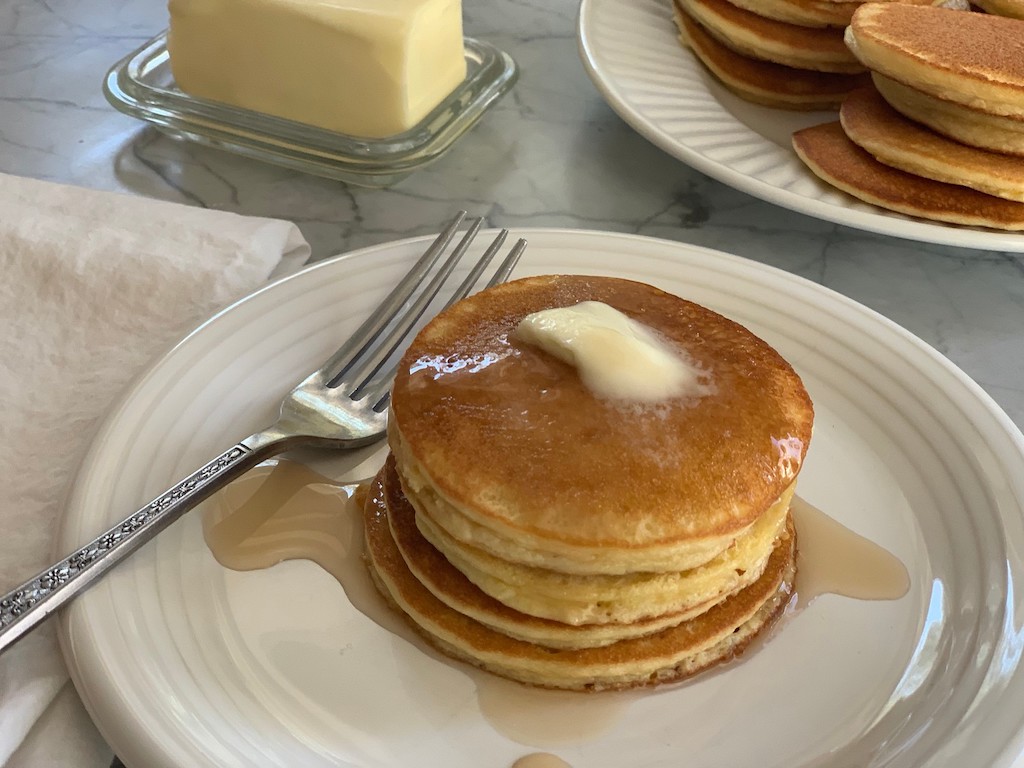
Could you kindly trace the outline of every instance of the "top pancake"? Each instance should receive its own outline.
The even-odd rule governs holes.
[[[707,309],[641,283],[605,277],[547,276],[523,279],[479,293],[438,315],[417,337],[401,361],[392,394],[392,444],[404,484],[411,473],[429,483],[433,492],[475,523],[534,549],[600,563],[621,557],[642,565],[649,550],[664,554],[714,542],[709,558],[752,524],[797,477],[811,434],[813,408],[798,376],[774,349],[739,325]],[[573,305],[585,300],[603,301],[655,330],[706,372],[714,392],[698,399],[678,398],[647,406],[599,399],[584,386],[574,368],[511,335],[524,315],[546,308]]]
[[[775,20],[744,9],[726,0],[677,0],[683,10],[724,45],[746,56],[791,67],[827,72],[855,73],[864,71],[864,67],[844,44],[843,30],[836,28],[812,28]]]
[[[979,111],[1002,115],[1024,116],[1024,20],[929,6],[908,5],[897,3],[865,3],[856,11],[846,32],[846,43],[864,65],[907,85],[942,99],[958,102]]]
[[[745,56],[722,44],[689,17],[676,0],[674,4],[674,15],[683,43],[688,46],[702,63],[728,88],[746,100],[774,107],[805,110],[838,108],[851,92],[869,81],[869,75],[833,73],[794,68]]]

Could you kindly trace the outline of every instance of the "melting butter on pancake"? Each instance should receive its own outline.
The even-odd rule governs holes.
[[[845,45],[842,28],[812,28],[767,18],[743,9],[725,0],[677,0],[684,11],[722,44],[743,55],[796,68],[827,72],[848,73],[864,72],[865,68]]]
[[[872,87],[857,92],[843,103],[840,114],[841,125],[848,137],[883,163],[916,175],[942,182],[966,186],[988,194],[1024,203],[1024,160],[968,146],[944,137],[903,116],[889,105],[876,89]]]
[[[436,317],[416,338],[401,362],[392,392],[391,444],[406,494],[416,509],[455,538],[505,560],[579,574],[621,574],[639,571],[681,571],[703,564],[727,548],[755,522],[796,479],[810,438],[814,410],[797,374],[773,348],[741,326],[705,308],[640,283],[614,278],[546,275],[514,281],[468,298]],[[697,367],[709,373],[714,394],[677,398],[653,405],[631,406],[598,398],[586,388],[571,366],[513,338],[518,320],[537,309],[575,304],[587,300],[601,301],[644,323],[669,343],[681,347]]]
[[[580,649],[553,649],[507,636],[452,608],[437,598],[409,569],[392,536],[379,475],[364,507],[367,564],[379,590],[431,643],[445,653],[499,675],[533,685],[570,690],[602,690],[631,688],[677,681],[735,657],[759,633],[770,627],[791,597],[795,566],[796,541],[791,522],[779,540],[759,581],[694,618],[667,629],[602,646]]]
[[[648,404],[680,398],[699,398],[711,392],[707,373],[687,361],[684,349],[667,344],[638,321],[601,302],[584,301],[572,306],[543,309],[528,315],[519,322],[514,331],[518,340],[541,350],[573,367],[588,390],[601,399]]]
[[[1017,231],[1024,230],[1024,204],[992,196],[964,187],[923,178],[883,164],[851,141],[844,132],[838,120],[798,131],[793,136],[793,145],[798,155],[813,172],[825,181],[857,198],[890,210],[932,220]]]
[[[556,688],[591,689],[630,687],[679,679],[735,654],[780,613],[793,578],[795,545],[788,508],[810,436],[814,409],[798,375],[772,347],[733,321],[648,285],[614,278],[557,275],[527,278],[490,289],[446,309],[420,332],[403,357],[393,386],[388,435],[392,453],[366,506],[368,561],[378,587],[434,644],[444,652],[515,680]],[[607,377],[601,365],[648,365],[649,377],[666,377],[653,388],[633,377]]]
[[[843,74],[799,69],[748,57],[736,52],[719,42],[686,14],[675,1],[673,8],[682,43],[690,48],[697,57],[723,85],[745,100],[771,107],[798,110],[814,110],[835,108],[854,90],[868,82],[866,74]]]

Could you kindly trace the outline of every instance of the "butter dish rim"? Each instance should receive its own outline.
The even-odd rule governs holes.
[[[118,111],[148,123],[171,137],[223,150],[287,168],[365,186],[387,187],[444,155],[518,79],[518,68],[511,56],[491,44],[469,37],[464,38],[467,75],[461,84],[425,118],[406,132],[382,139],[354,137],[305,124],[190,96],[178,89],[171,77],[164,30],[115,63],[104,76],[103,92],[108,102]]]

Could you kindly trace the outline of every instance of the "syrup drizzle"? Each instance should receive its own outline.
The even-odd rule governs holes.
[[[362,558],[363,542],[362,506],[369,483],[340,484],[300,464],[289,460],[271,460],[258,466],[210,499],[203,511],[203,534],[214,557],[225,567],[239,571],[263,569],[289,559],[308,559],[319,565],[340,583],[354,608],[381,627],[423,649],[424,643],[402,617],[387,605],[374,586]],[[865,600],[891,600],[900,598],[909,590],[910,576],[902,562],[883,548],[853,532],[796,496],[791,505],[799,540],[797,596],[790,608],[790,617],[825,593]],[[465,670],[476,685],[479,710],[495,729],[512,740],[535,747],[554,747],[577,743],[607,730],[630,700],[642,692],[610,692],[594,695],[535,689],[471,668]],[[522,756],[512,768],[571,768],[560,758],[544,751]],[[563,716],[570,707],[572,718]]]
[[[804,609],[823,594],[834,594],[861,600],[894,600],[903,597],[910,588],[910,576],[903,562],[879,545],[853,532],[801,498],[794,496],[790,508],[796,526],[798,552],[796,586],[796,609]]]
[[[360,511],[369,483],[339,484],[296,462],[285,460],[270,460],[259,465],[212,497],[203,509],[203,530],[206,543],[217,561],[229,569],[243,571],[265,569],[289,559],[308,559],[321,567],[339,582],[353,607],[382,628],[419,646],[421,642],[403,618],[384,602],[373,583],[362,557],[364,534]]]

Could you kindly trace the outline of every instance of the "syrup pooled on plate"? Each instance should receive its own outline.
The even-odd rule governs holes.
[[[259,465],[210,499],[203,511],[203,535],[213,555],[222,566],[239,571],[263,569],[289,559],[307,559],[319,565],[340,583],[354,608],[376,624],[420,648],[429,649],[399,614],[387,605],[374,586],[362,558],[363,538],[361,507],[366,501],[367,483],[339,484],[299,463],[287,460],[272,460]],[[462,670],[474,680],[480,713],[499,732],[513,740],[539,747],[564,745],[599,735],[613,723],[633,693],[615,693],[600,697],[530,688],[467,666]],[[568,722],[563,715],[570,704],[574,714]]]
[[[902,561],[877,544],[853,532],[801,498],[795,495],[789,508],[796,524],[798,549],[796,587],[797,609],[805,607],[822,594],[834,594],[862,600],[894,600],[905,596],[910,586],[909,574]]]
[[[367,483],[340,484],[323,476],[302,464],[286,460],[270,460],[259,465],[212,497],[203,509],[204,539],[219,564],[233,570],[244,571],[268,568],[286,560],[307,559],[317,564],[337,580],[354,608],[387,631],[415,642],[415,632],[380,597],[362,560],[363,542],[362,518],[358,511],[365,499]]]
[[[354,608],[384,629],[420,647],[425,646],[411,627],[384,601],[373,584],[362,558],[363,536],[361,508],[366,500],[367,483],[346,484],[335,482],[297,462],[273,459],[260,465],[210,499],[203,512],[204,537],[214,557],[226,568],[242,571],[267,568],[289,559],[308,559],[323,568],[340,583]],[[892,600],[901,597],[909,588],[909,576],[901,561],[883,548],[858,535],[796,497],[791,507],[796,523],[799,548],[796,609],[806,607],[815,597],[828,593],[860,599]],[[616,692],[594,695],[531,688],[470,667],[459,667],[475,681],[480,712],[496,730],[514,741],[542,748],[569,744],[597,736],[611,726],[632,697],[643,695],[643,691]],[[518,768],[564,768],[568,764],[553,755],[538,753],[526,756],[514,765]],[[572,717],[564,717],[571,706]]]

